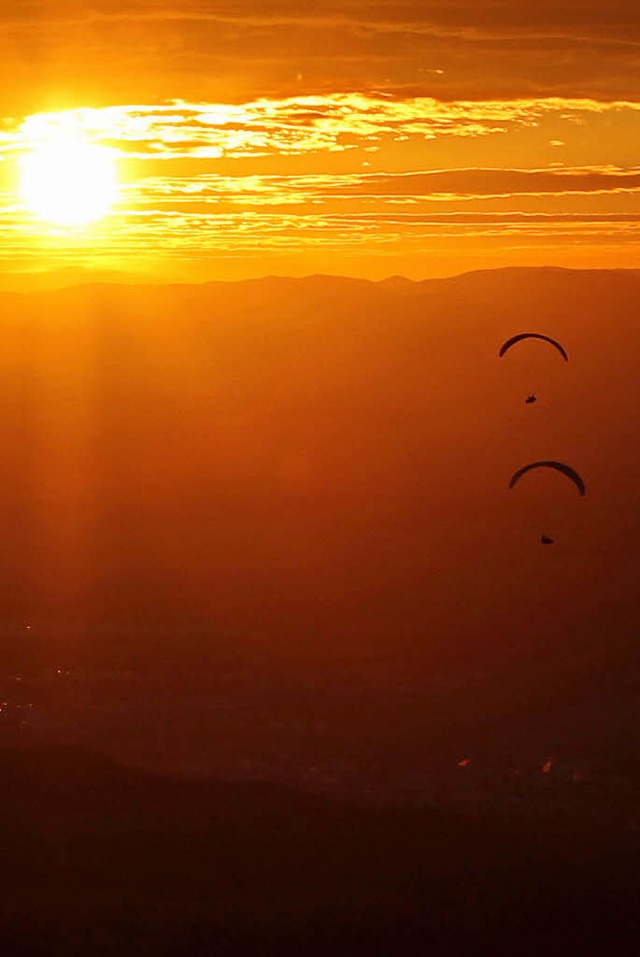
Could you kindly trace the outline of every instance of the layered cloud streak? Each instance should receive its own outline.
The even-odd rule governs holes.
[[[393,271],[456,272],[456,254],[462,268],[485,247],[494,255],[538,256],[559,246],[596,253],[605,244],[634,256],[640,220],[640,154],[633,137],[640,124],[640,102],[568,98],[441,101],[425,97],[402,98],[354,93],[258,99],[241,104],[173,102],[114,106],[34,114],[22,120],[5,119],[0,134],[0,172],[4,173],[0,210],[3,239],[0,256],[6,268],[40,268],[42,263],[131,265],[153,270],[162,262],[169,278],[226,276],[224,262],[245,257],[249,275],[271,255],[277,269],[306,272],[312,260],[328,271],[340,272],[343,255],[355,257],[350,270],[375,277]],[[84,232],[44,228],[16,200],[15,172],[20,155],[52,136],[77,133],[117,150],[123,183],[120,203],[106,220]]]

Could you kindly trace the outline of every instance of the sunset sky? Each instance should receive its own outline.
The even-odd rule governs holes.
[[[640,21],[634,0],[536,0],[430,0],[378,3],[356,0],[258,3],[253,0],[82,2],[1,2],[2,112],[0,123],[0,288],[24,288],[39,275],[165,281],[198,281],[280,274],[336,273],[377,279],[399,273],[416,279],[507,265],[560,265],[578,267],[640,267]],[[109,148],[120,187],[106,214],[85,225],[61,224],[41,215],[24,199],[24,159],[41,150],[63,138]],[[64,187],[48,186],[64,201]]]

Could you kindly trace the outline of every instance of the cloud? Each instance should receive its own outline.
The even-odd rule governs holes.
[[[223,0],[174,2],[94,0],[90,5],[74,0],[10,3],[0,3],[0,53],[3,58],[5,103],[54,93],[76,103],[117,102],[128,87],[128,96],[143,101],[180,97],[187,99],[226,97],[235,102],[264,95],[289,96],[298,93],[343,92],[347,89],[405,91],[447,99],[548,95],[634,98],[640,94],[640,21],[635,0],[538,2],[485,0],[424,0],[381,2],[323,0],[305,5],[293,0],[273,0],[268,5],[251,0]]]
[[[328,211],[342,212],[347,209],[367,212],[373,207],[382,211],[398,205],[418,207],[433,214],[436,208],[469,208],[471,201],[489,203],[499,200],[521,202],[523,198],[537,200],[540,208],[548,200],[575,198],[621,199],[628,202],[631,196],[640,196],[640,169],[586,168],[539,170],[487,169],[436,170],[400,174],[378,173],[371,174],[226,176],[211,174],[145,177],[125,188],[125,204],[131,208],[148,208],[206,213],[231,213],[240,208],[249,211],[262,212],[269,208],[290,212],[321,205]]]
[[[519,127],[534,126],[550,114],[567,121],[582,122],[592,114],[640,113],[640,102],[600,102],[595,100],[562,98],[442,102],[432,98],[416,97],[402,100],[381,96],[376,97],[353,93],[257,100],[240,105],[175,102],[162,105],[132,105],[34,114],[21,123],[6,123],[0,134],[0,155],[24,149],[60,131],[79,131],[99,142],[108,142],[127,155],[141,159],[207,159],[225,156],[250,156],[340,152],[360,147],[378,149],[381,140],[400,140],[413,137],[423,141],[444,137],[481,137]]]
[[[102,22],[106,20],[207,21],[278,25],[301,22],[354,23],[364,29],[438,29],[452,32],[465,30],[489,34],[541,32],[558,34],[608,30],[613,33],[638,27],[636,0],[611,0],[606,5],[597,0],[565,0],[561,5],[552,0],[537,0],[535,6],[525,0],[485,0],[482,4],[469,0],[360,0],[318,0],[312,5],[302,6],[295,0],[271,0],[268,5],[250,0],[184,0],[180,3],[155,0],[130,0],[126,4],[115,0],[93,0],[90,6],[79,0],[22,0],[20,5],[4,0],[0,8],[4,21],[30,23],[55,20]]]

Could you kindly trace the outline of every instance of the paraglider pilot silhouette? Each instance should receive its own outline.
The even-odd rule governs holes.
[[[577,471],[564,463],[550,460],[544,460],[531,463],[521,468],[512,475],[508,488],[513,489],[523,475],[535,469],[542,468],[548,468],[556,470],[567,476],[573,482],[581,496],[586,495],[586,487],[584,481]],[[554,544],[554,540],[548,536],[543,534],[541,537],[541,544]]]

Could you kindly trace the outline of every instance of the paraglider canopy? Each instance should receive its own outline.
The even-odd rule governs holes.
[[[503,357],[508,350],[514,345],[522,340],[531,338],[545,341],[557,349],[567,363],[568,361],[568,354],[560,343],[551,337],[538,333],[521,333],[510,338],[502,345],[499,351],[499,357]]]
[[[581,476],[571,467],[563,463],[555,461],[538,461],[527,465],[515,472],[510,481],[509,487],[513,488],[520,478],[529,471],[539,468],[550,468],[559,471],[567,476],[576,486],[581,496],[586,494],[586,486]]]

